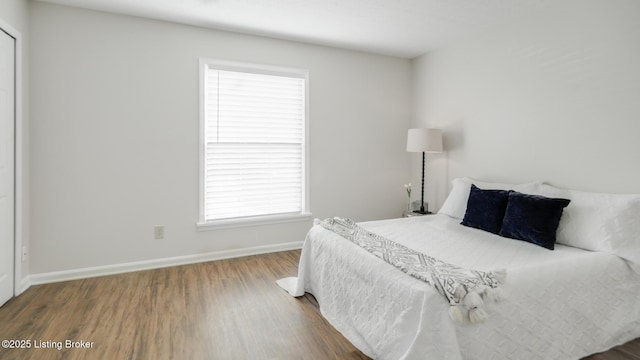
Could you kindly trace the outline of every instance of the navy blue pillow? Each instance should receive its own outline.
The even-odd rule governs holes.
[[[510,191],[504,190],[487,190],[481,189],[472,184],[467,204],[465,215],[461,224],[467,226],[487,231],[496,234],[500,232],[502,225],[503,219],[508,202]]]
[[[553,250],[556,239],[556,232],[564,209],[571,201],[567,199],[555,198],[548,198],[543,196],[523,194],[514,191],[509,194],[509,199],[501,229],[498,235],[502,236],[522,240]]]

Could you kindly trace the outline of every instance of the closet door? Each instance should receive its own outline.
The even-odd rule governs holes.
[[[13,297],[14,269],[14,149],[15,100],[15,39],[0,29],[0,306]]]

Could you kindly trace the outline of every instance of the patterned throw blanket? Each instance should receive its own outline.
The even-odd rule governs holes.
[[[345,238],[406,273],[425,282],[435,288],[451,305],[449,313],[452,319],[459,322],[479,323],[487,319],[488,315],[483,308],[483,299],[488,300],[499,301],[502,297],[497,286],[506,280],[506,270],[497,270],[486,272],[462,268],[442,261],[411,249],[374,233],[368,231],[349,219],[336,217],[323,220],[315,219],[314,224],[319,225]]]

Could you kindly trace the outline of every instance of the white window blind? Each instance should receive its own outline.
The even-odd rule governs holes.
[[[203,70],[203,128],[204,142],[202,191],[203,201],[201,212],[203,222],[283,214],[301,214],[306,212],[305,196],[306,108],[306,73],[276,71],[236,66],[232,67],[206,63]]]

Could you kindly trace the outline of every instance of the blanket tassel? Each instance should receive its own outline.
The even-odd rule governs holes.
[[[480,285],[472,290],[467,290],[462,286],[458,286],[455,291],[455,295],[461,300],[458,305],[454,305],[450,306],[449,311],[450,318],[456,322],[476,324],[488,320],[488,315],[483,308],[484,302],[483,300],[497,302],[503,299],[503,293],[501,289],[497,288],[492,288],[489,286]],[[491,272],[500,284],[506,279],[506,270],[496,270]]]
[[[469,310],[469,321],[473,324],[479,323],[483,322],[488,319],[488,314],[481,308],[479,307],[475,307]]]
[[[458,306],[454,305],[449,307],[449,312],[450,318],[456,322],[461,323],[462,323],[466,322],[466,318],[465,313],[462,306]]]

